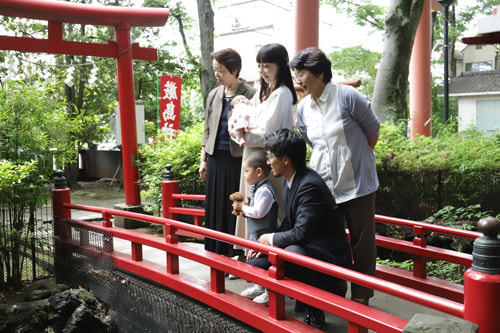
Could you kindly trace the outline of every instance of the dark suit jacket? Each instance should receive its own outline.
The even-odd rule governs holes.
[[[285,248],[290,245],[299,245],[315,249],[322,256],[318,259],[347,267],[351,266],[351,253],[344,225],[344,216],[322,178],[313,170],[309,168],[305,168],[296,172],[290,190],[285,181],[284,202],[286,217],[278,230],[273,237],[273,245],[281,248]]]
[[[220,119],[222,112],[224,96],[224,86],[221,85],[211,90],[207,98],[204,112],[205,120],[204,134],[203,135],[202,144],[208,154],[213,155]],[[252,98],[256,91],[251,85],[243,81],[242,81],[235,94],[235,96],[242,95],[250,99]],[[243,147],[239,147],[239,145],[232,140],[230,140],[230,152],[233,157],[241,157],[243,153]],[[228,112],[228,119],[231,117],[232,113],[231,107]]]

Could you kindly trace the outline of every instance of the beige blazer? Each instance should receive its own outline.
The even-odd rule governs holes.
[[[224,96],[224,87],[222,85],[211,90],[208,96],[204,112],[205,120],[205,124],[202,142],[202,146],[205,146],[206,153],[213,155],[220,119],[222,112]],[[234,96],[242,95],[250,99],[252,98],[256,91],[256,89],[249,84],[240,79],[241,83]],[[233,157],[241,157],[243,153],[243,147],[239,147],[239,145],[232,140],[230,140],[230,152]],[[232,114],[232,108],[230,108],[227,117],[230,118]]]

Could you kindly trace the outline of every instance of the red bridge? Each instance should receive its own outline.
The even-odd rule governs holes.
[[[285,277],[282,264],[288,261],[352,282],[372,288],[377,291],[477,324],[481,333],[498,331],[496,314],[500,308],[500,279],[498,259],[493,265],[497,268],[490,271],[474,263],[472,255],[426,245],[425,235],[431,232],[459,238],[476,239],[475,243],[493,244],[497,252],[500,247],[497,237],[500,221],[493,218],[481,220],[478,227],[487,235],[481,237],[480,233],[383,216],[376,216],[376,222],[413,229],[415,236],[413,242],[377,235],[377,246],[408,253],[413,256],[413,272],[378,264],[375,278],[344,268],[306,257],[290,253],[285,250],[201,227],[201,219],[204,214],[203,209],[177,207],[177,200],[204,200],[204,195],[178,194],[176,180],[164,180],[162,185],[164,218],[112,209],[71,204],[69,189],[65,187],[64,178],[60,177],[53,192],[54,230],[59,241],[55,251],[64,251],[62,245],[70,247],[73,252],[89,257],[96,256],[96,249],[89,245],[89,234],[108,235],[100,239],[100,246],[112,259],[117,268],[160,284],[195,299],[259,330],[267,332],[309,332],[315,330],[285,313],[285,296],[310,304],[336,316],[348,320],[348,333],[373,331],[378,332],[402,332],[409,321],[370,306],[366,306]],[[273,266],[267,271],[246,264],[181,242],[178,236],[186,234],[212,238],[269,254]],[[226,289],[225,273],[233,274],[244,280],[264,286],[269,289],[269,306],[260,305]],[[426,276],[426,262],[428,258],[445,261],[471,267],[466,272],[464,285],[457,284]],[[137,231],[113,227],[112,216],[152,223],[163,227],[163,237],[154,236]],[[183,271],[180,262],[183,257],[210,268],[210,277],[208,281],[200,280]],[[102,224],[71,219],[72,210],[96,212],[102,215]],[[146,246],[165,252],[166,262],[160,265],[144,255],[143,248]],[[194,225],[175,220],[177,214],[186,214],[195,216]],[[117,251],[114,244],[118,241],[127,242],[130,251]]]

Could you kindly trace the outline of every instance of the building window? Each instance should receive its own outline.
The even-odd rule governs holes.
[[[493,70],[492,63],[492,61],[488,61],[486,62],[482,62],[466,63],[466,72],[472,72],[485,71],[489,71]]]
[[[478,100],[476,103],[476,125],[477,129],[487,133],[491,133],[500,130],[500,100]]]

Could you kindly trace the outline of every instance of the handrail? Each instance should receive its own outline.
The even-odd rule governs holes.
[[[454,236],[467,239],[475,239],[481,236],[481,233],[472,231],[464,230],[442,226],[421,222],[398,218],[391,217],[380,215],[375,215],[375,221],[379,223],[391,224],[394,225],[401,226],[413,229],[416,227],[419,227],[427,231],[435,232],[441,234],[450,236]]]
[[[384,238],[383,236],[376,236],[377,246],[414,254],[414,260],[413,273],[415,278],[426,279],[426,258],[430,258],[449,262],[470,267],[472,264],[472,255],[465,253],[428,246],[425,237],[427,233],[433,232],[449,236],[473,240],[481,236],[481,233],[425,223],[416,221],[379,215],[375,215],[375,222],[380,223],[389,224],[412,229],[415,235],[412,245],[407,241]],[[205,200],[205,195],[195,195],[175,193],[176,187],[164,191],[173,199],[174,205],[170,205],[164,206],[164,213],[167,211],[174,214],[182,213],[192,215],[196,217],[204,216],[204,209],[176,207],[175,200],[178,199]],[[459,296],[453,296],[452,299],[462,299],[463,302],[463,297]],[[176,181],[170,181],[171,185]],[[200,221],[197,225],[201,225]]]
[[[198,234],[236,245],[268,254],[272,253],[284,260],[348,281],[374,289],[384,293],[453,315],[459,317],[463,317],[463,305],[446,299],[422,292],[377,278],[373,277],[345,268],[331,264],[312,258],[292,253],[286,250],[213,230],[169,219],[137,213],[105,208],[64,203],[62,207],[66,208],[97,212],[148,222],[160,225],[174,227],[170,230],[183,230]]]

